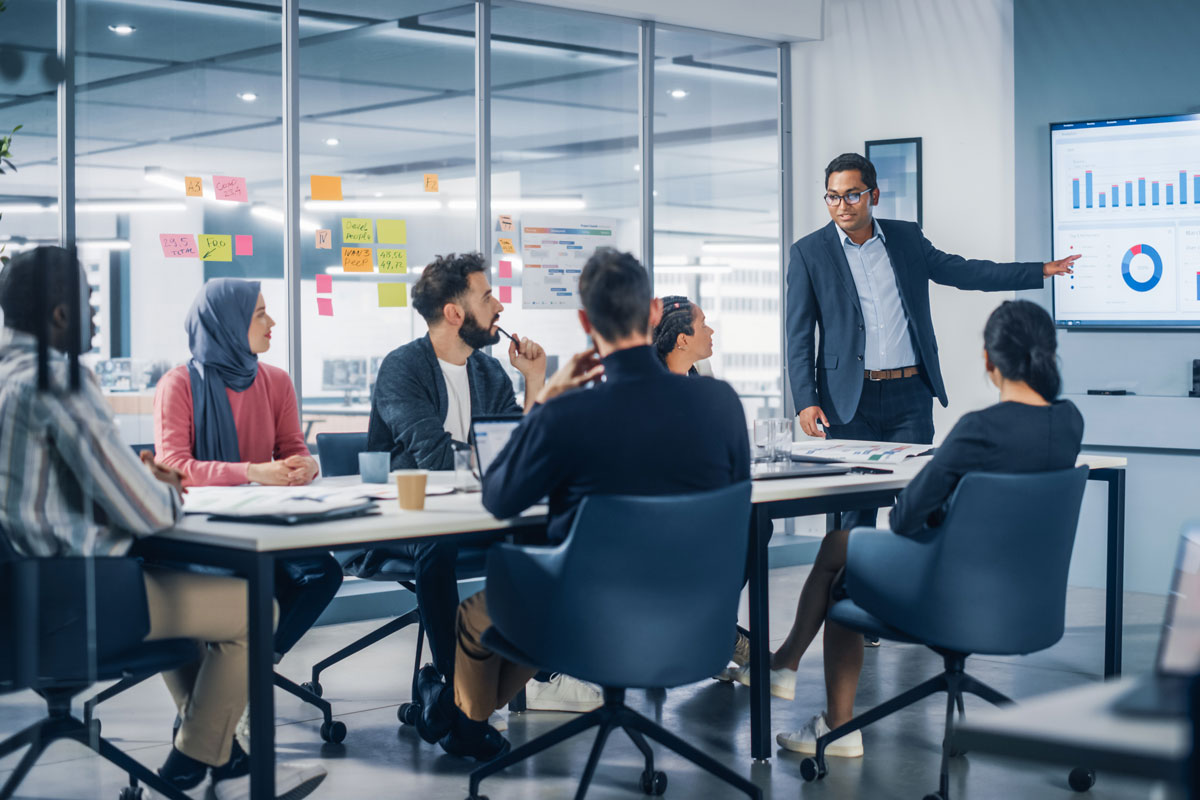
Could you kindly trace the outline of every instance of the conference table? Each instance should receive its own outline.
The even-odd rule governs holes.
[[[320,523],[287,526],[259,523],[212,521],[206,515],[187,514],[175,528],[142,541],[147,557],[227,569],[247,579],[249,622],[249,697],[251,732],[251,798],[274,798],[274,759],[273,634],[274,569],[276,559],[403,542],[412,543],[452,536],[459,545],[481,544],[504,539],[536,541],[546,527],[546,508],[540,505],[513,519],[498,520],[483,508],[478,492],[428,496],[424,511],[402,511],[395,501],[380,500],[378,514]],[[751,698],[752,755],[755,760],[767,760],[771,755],[768,662],[768,544],[775,519],[888,506],[928,460],[918,457],[886,468],[893,471],[885,474],[854,474],[754,481],[748,571],[752,681]],[[1124,523],[1124,459],[1082,455],[1079,462],[1090,467],[1092,479],[1109,482],[1109,562],[1106,610],[1105,674],[1119,673]],[[350,487],[360,482],[357,476],[320,479],[319,487]]]

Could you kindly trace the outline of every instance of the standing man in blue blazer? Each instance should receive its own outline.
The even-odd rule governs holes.
[[[865,157],[853,153],[838,156],[826,167],[826,203],[833,221],[791,245],[787,279],[787,349],[790,384],[801,427],[808,436],[931,444],[933,437],[932,397],[948,405],[930,310],[929,280],[963,289],[998,291],[1039,288],[1047,277],[1069,273],[1078,255],[1046,263],[1001,263],[966,259],[937,250],[913,222],[874,219],[871,208],[880,201],[875,168]],[[844,515],[843,526],[874,525],[875,510]]]

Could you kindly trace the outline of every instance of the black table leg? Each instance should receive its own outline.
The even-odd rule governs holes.
[[[275,800],[274,710],[273,695],[274,647],[274,557],[271,553],[260,553],[253,556],[248,575],[249,647],[249,674],[251,797],[255,800]]]
[[[1106,469],[1093,471],[1093,475],[1108,483],[1107,528],[1107,560],[1105,626],[1104,677],[1109,678],[1120,675],[1122,670],[1123,594],[1125,535],[1125,485],[1126,469]]]
[[[765,760],[771,756],[770,743],[769,643],[768,559],[767,545],[772,529],[772,522],[766,508],[754,505],[751,517],[749,544],[749,572],[748,579],[750,615],[749,626],[751,660],[751,743],[752,759]]]

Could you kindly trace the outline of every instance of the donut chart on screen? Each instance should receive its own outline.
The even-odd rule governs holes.
[[[1148,292],[1155,288],[1161,280],[1163,273],[1163,264],[1162,259],[1157,250],[1148,244],[1136,244],[1125,253],[1122,263],[1122,275],[1125,282],[1132,290],[1139,292]],[[1130,266],[1134,257],[1140,254],[1146,255],[1151,259],[1154,269],[1153,274],[1144,281],[1138,281],[1131,273]]]

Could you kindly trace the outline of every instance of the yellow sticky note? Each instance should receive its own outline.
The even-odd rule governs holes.
[[[342,218],[343,243],[374,243],[374,230],[372,220],[364,218]]]
[[[378,219],[376,223],[378,234],[378,242],[392,244],[407,244],[406,237],[406,220]]]
[[[400,249],[379,249],[376,253],[379,273],[407,273],[407,254],[406,250]]]
[[[218,235],[200,234],[199,239],[199,249],[202,261],[232,261],[233,252],[232,235]]]
[[[342,201],[343,197],[341,177],[337,176],[310,175],[310,192],[312,200],[325,200]]]
[[[342,267],[345,272],[373,272],[372,249],[368,248],[342,247]]]
[[[378,293],[379,307],[407,307],[407,286],[403,283],[380,283],[378,286]]]
[[[427,192],[439,192],[438,175],[434,173],[426,173],[424,176],[424,190]]]
[[[185,183],[186,196],[193,197],[203,197],[203,181],[201,177],[185,176]]]
[[[511,238],[499,238],[498,241],[504,254],[515,254],[515,249]]]

